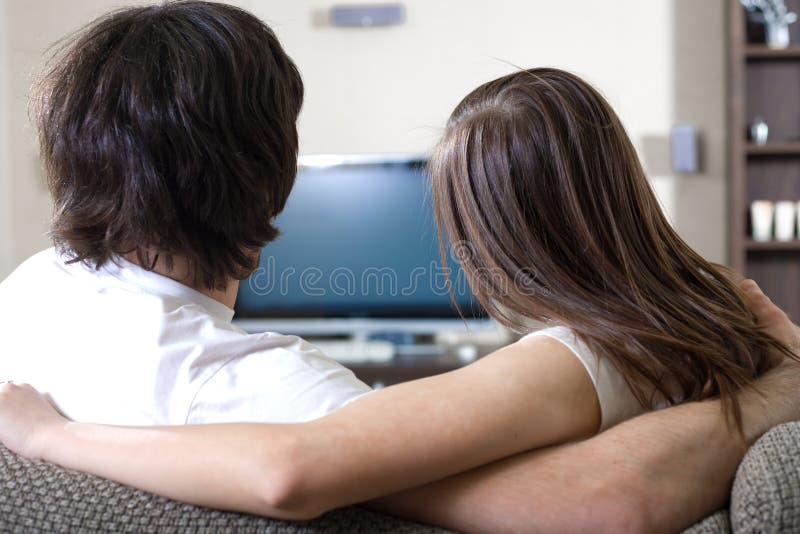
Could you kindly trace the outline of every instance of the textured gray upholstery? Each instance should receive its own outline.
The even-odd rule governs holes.
[[[60,532],[67,533],[114,532],[145,533],[285,533],[300,534],[324,532],[339,533],[361,533],[384,532],[438,534],[447,531],[378,514],[356,507],[336,511],[310,522],[288,522],[241,514],[229,513],[186,505],[85,474],[62,469],[51,464],[30,461],[16,456],[0,445],[0,533]]]
[[[800,423],[789,423],[774,428],[753,446],[740,466],[733,487],[731,501],[731,522],[734,532],[760,533],[775,532],[800,532]]]
[[[727,534],[731,532],[730,517],[728,510],[720,510],[704,519],[683,532],[683,534]]]
[[[315,521],[294,523],[189,506],[85,474],[65,470],[50,464],[23,459],[0,447],[0,532],[182,532],[215,533],[219,532],[308,533],[324,532],[361,533],[374,532],[443,533],[447,531],[385,516],[354,507],[330,513]],[[727,510],[717,512],[686,531],[691,534],[714,534],[732,532],[800,532],[800,422],[777,427],[765,435],[748,453],[741,465],[734,484],[730,515]]]

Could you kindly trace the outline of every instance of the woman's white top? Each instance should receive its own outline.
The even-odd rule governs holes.
[[[596,391],[601,411],[601,431],[649,410],[641,405],[636,399],[623,377],[610,362],[593,354],[586,345],[574,333],[570,328],[562,326],[556,326],[537,331],[527,335],[523,339],[541,336],[546,336],[558,341],[568,348],[583,365],[591,379]],[[662,395],[656,394],[655,408],[667,407],[668,402]]]

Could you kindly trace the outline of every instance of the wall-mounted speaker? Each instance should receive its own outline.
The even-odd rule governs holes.
[[[696,128],[692,125],[676,125],[672,127],[670,138],[671,144],[672,167],[675,173],[698,173],[700,169],[699,160],[698,137]]]
[[[338,6],[332,6],[330,9],[330,22],[332,26],[347,27],[364,27],[398,25],[404,23],[405,19],[405,6],[401,3],[393,3],[389,4],[373,4]]]

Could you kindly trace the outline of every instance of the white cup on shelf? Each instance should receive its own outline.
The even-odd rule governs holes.
[[[779,241],[790,241],[795,238],[796,224],[797,217],[796,204],[794,201],[779,201],[775,203],[775,227],[774,229],[775,239]]]
[[[750,209],[752,232],[752,237],[754,241],[765,242],[772,240],[773,234],[773,223],[775,208],[775,203],[768,200],[756,200],[751,202]]]
[[[796,231],[796,235],[799,239],[800,237],[800,201],[795,202],[796,207],[797,225]]]

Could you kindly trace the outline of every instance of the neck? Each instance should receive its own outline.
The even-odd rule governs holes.
[[[224,289],[211,289],[193,284],[189,275],[188,263],[183,256],[173,255],[171,266],[167,265],[167,260],[160,255],[154,265],[142,265],[137,256],[136,251],[125,255],[125,259],[144,268],[174,280],[195,290],[217,301],[230,308],[233,308],[237,297],[239,285],[239,281],[234,279],[228,279]]]
[[[189,286],[201,293],[223,304],[229,308],[233,309],[234,307],[238,292],[239,284],[239,280],[232,279],[228,279],[224,290],[213,290]]]

